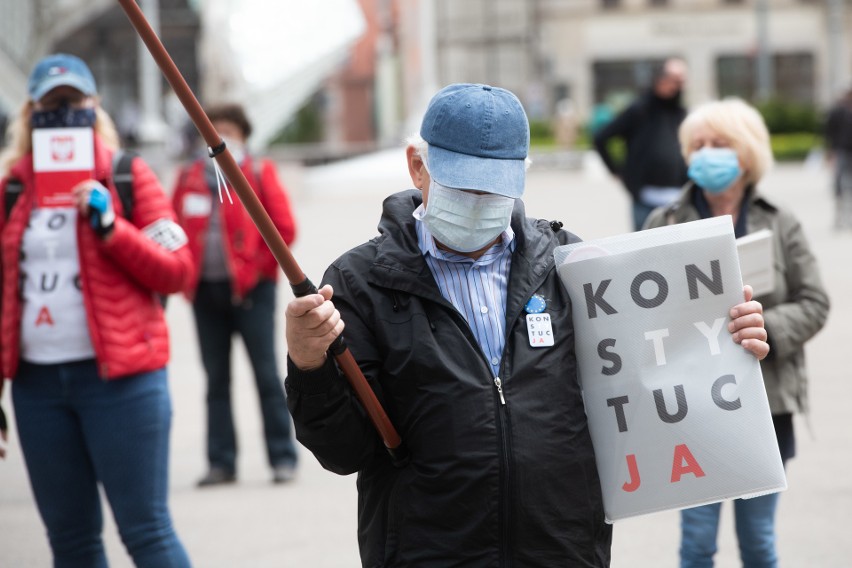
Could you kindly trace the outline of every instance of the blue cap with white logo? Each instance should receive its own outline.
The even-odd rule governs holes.
[[[73,87],[88,96],[95,95],[97,91],[95,79],[86,63],[76,56],[65,54],[54,54],[45,57],[38,62],[30,75],[28,82],[28,93],[31,100],[37,101],[54,88],[61,86]]]
[[[482,191],[517,199],[523,194],[527,154],[529,147],[529,125],[524,109],[516,96],[508,90],[481,84],[453,84],[442,89],[430,101],[420,129],[420,135],[428,144],[427,168],[430,175],[437,183],[450,188]]]

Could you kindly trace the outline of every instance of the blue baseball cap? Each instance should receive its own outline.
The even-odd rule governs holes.
[[[30,75],[28,82],[28,92],[31,100],[37,101],[54,88],[61,86],[72,87],[89,96],[97,94],[95,79],[86,63],[76,56],[61,53],[46,56],[37,63]]]
[[[442,89],[430,101],[421,125],[420,135],[428,144],[427,166],[430,176],[441,185],[452,188],[482,191],[518,199],[524,192],[526,162],[529,146],[529,126],[526,114],[518,98],[508,90],[483,84],[453,84]]]

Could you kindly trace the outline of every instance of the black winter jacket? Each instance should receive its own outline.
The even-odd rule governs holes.
[[[466,321],[441,294],[418,247],[412,212],[421,202],[421,192],[412,190],[387,197],[378,237],[346,253],[329,268],[323,281],[334,285],[334,302],[346,323],[345,337],[353,354],[410,451],[411,462],[399,470],[392,465],[382,443],[333,362],[316,371],[302,372],[288,360],[287,393],[298,439],[313,452],[326,469],[343,475],[358,471],[358,530],[362,564],[366,567],[605,567],[610,561],[611,527],[604,522],[600,485],[577,377],[570,301],[554,270],[553,247],[579,239],[566,231],[553,232],[547,221],[528,219],[519,200],[511,220],[516,239],[508,288],[506,344],[499,372],[506,404],[501,402],[490,367]],[[529,343],[524,306],[534,293],[546,298],[555,340],[553,348],[532,348]]]
[[[594,137],[595,146],[606,166],[614,175],[618,175],[635,200],[643,187],[649,185],[664,187],[682,187],[687,181],[687,167],[682,157],[678,137],[678,128],[687,114],[679,99],[663,100],[650,91],[641,96],[611,122],[599,130]],[[608,143],[611,138],[622,138],[626,145],[626,155],[623,167],[617,164],[609,152]]]

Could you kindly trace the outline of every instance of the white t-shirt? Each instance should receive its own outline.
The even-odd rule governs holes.
[[[47,364],[82,360],[95,357],[88,328],[81,286],[76,228],[78,211],[74,208],[37,208],[32,211],[29,224],[23,236],[21,267],[21,286],[23,297],[23,306],[21,330],[21,358],[34,363]]]

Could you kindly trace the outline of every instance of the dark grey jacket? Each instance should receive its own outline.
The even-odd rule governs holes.
[[[346,324],[345,336],[353,354],[411,452],[411,463],[400,470],[393,467],[378,437],[333,362],[314,372],[299,372],[290,361],[286,385],[298,439],[315,454],[324,467],[341,475],[358,471],[360,549],[363,566],[469,567],[601,567],[609,565],[611,529],[604,521],[601,491],[576,372],[570,301],[555,272],[552,251],[558,245],[579,240],[565,231],[554,232],[547,221],[527,219],[519,200],[511,221],[516,237],[508,289],[506,343],[500,369],[505,405],[501,403],[490,367],[463,317],[443,298],[419,250],[412,213],[422,200],[419,191],[406,191],[386,199],[378,237],[340,257],[328,270],[323,281],[334,285],[334,301]],[[546,298],[556,344],[548,348],[532,348],[529,343],[524,306],[534,293]]]
[[[771,348],[770,355],[760,363],[772,415],[808,411],[807,376],[805,366],[804,344],[824,326],[830,307],[829,299],[822,285],[815,257],[812,253],[800,224],[791,212],[773,204],[754,189],[748,193],[749,204],[746,221],[746,234],[765,229],[772,230],[775,262],[775,288],[772,293],[756,298],[763,305],[765,322]],[[700,219],[699,213],[692,204],[691,192],[698,190],[691,182],[685,188],[679,200],[671,206],[655,210],[645,223],[645,228],[692,221]]]
[[[641,189],[646,186],[679,187],[687,181],[687,167],[682,157],[678,137],[678,130],[687,113],[678,98],[666,100],[660,99],[651,89],[631,104],[611,122],[599,130],[594,137],[594,144],[606,166],[613,174],[619,176],[634,200],[638,199]],[[608,144],[611,138],[622,138],[627,146],[624,166],[619,167],[609,150]]]

